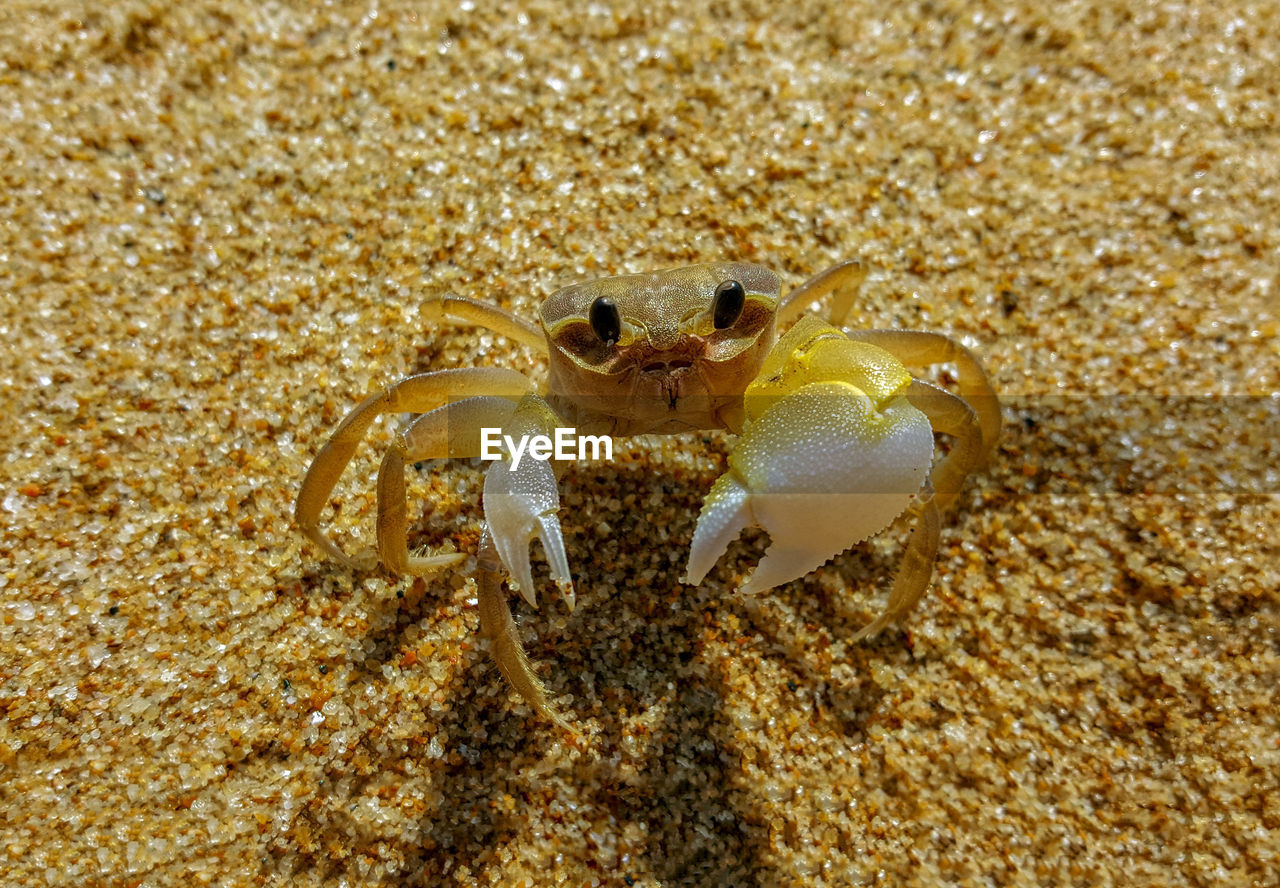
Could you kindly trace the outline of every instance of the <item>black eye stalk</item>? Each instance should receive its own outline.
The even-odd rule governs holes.
[[[612,345],[620,339],[621,331],[621,319],[619,311],[615,303],[607,297],[601,296],[594,300],[590,306],[588,318],[591,326],[596,335],[607,345]]]
[[[719,284],[716,289],[713,301],[713,319],[715,328],[722,330],[732,326],[741,315],[745,304],[745,290],[739,282],[732,280],[728,280]]]

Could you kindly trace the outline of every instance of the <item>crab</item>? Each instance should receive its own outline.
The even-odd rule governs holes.
[[[413,554],[408,550],[405,465],[433,459],[478,457],[489,434],[548,436],[569,426],[580,434],[622,436],[725,430],[738,437],[697,518],[683,581],[697,586],[742,531],[753,524],[767,531],[771,544],[738,591],[753,596],[801,578],[909,512],[915,522],[882,613],[853,636],[855,640],[873,635],[914,608],[931,582],[943,515],[954,507],[965,479],[986,462],[1001,432],[1000,404],[979,360],[958,341],[933,332],[841,328],[868,271],[852,260],[828,269],[782,296],[779,276],[763,265],[721,262],[600,279],[561,288],[541,304],[537,326],[497,306],[450,295],[433,303],[439,316],[479,326],[541,352],[550,363],[545,391],[518,371],[492,367],[447,369],[410,376],[367,398],[347,415],[312,462],[298,493],[294,520],[305,536],[349,568],[370,567],[371,557],[352,558],[321,530],[321,515],[337,482],[373,421],[382,414],[419,414],[393,441],[381,462],[377,481],[376,560],[396,574],[428,575],[466,559],[465,553]],[[485,521],[474,568],[481,629],[501,673],[537,713],[571,732],[576,730],[551,701],[523,648],[502,580],[537,607],[528,546],[539,537],[554,581],[572,610],[574,591],[560,526],[558,480],[568,462],[525,457],[508,449],[486,469],[483,491]],[[912,376],[906,368],[952,364],[958,394]],[[935,432],[952,439],[946,455],[935,461]],[[805,312],[824,301],[830,306],[825,316]]]

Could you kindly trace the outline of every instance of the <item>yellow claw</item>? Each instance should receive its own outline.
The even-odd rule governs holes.
[[[877,408],[902,395],[913,379],[903,364],[890,353],[876,346],[851,340],[838,329],[814,316],[805,316],[778,341],[766,357],[756,378],[744,391],[744,404],[749,421],[758,420],[771,405],[811,383],[833,381],[843,382],[869,397]]]
[[[713,485],[695,529],[686,582],[699,583],[734,538],[747,526],[759,525],[769,533],[772,543],[754,573],[741,586],[745,594],[758,593],[799,578],[855,544],[882,530],[909,507],[927,479],[933,452],[933,430],[926,416],[907,400],[905,393],[912,379],[900,362],[877,347],[848,340],[839,330],[815,318],[805,318],[776,344],[745,396],[746,423],[741,440],[729,458],[729,471]]]

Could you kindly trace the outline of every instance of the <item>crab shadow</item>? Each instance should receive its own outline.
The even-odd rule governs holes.
[[[424,693],[399,695],[399,724],[417,726],[411,733],[376,721],[359,723],[354,756],[325,766],[316,792],[292,824],[289,837],[295,846],[277,869],[334,881],[350,879],[359,860],[395,860],[387,871],[395,884],[420,885],[473,884],[466,875],[501,866],[503,849],[519,839],[523,827],[520,809],[511,801],[528,797],[529,776],[558,744],[558,733],[533,718],[513,715],[508,689],[482,646],[470,643],[454,657],[443,680],[424,684]],[[403,653],[416,647],[411,627],[437,618],[443,591],[411,580],[401,580],[407,592],[383,603],[395,618],[382,620],[360,639],[364,657],[348,659],[344,696],[353,704],[386,691],[389,668],[409,676],[413,669],[404,665]],[[389,795],[418,813],[408,817],[369,817],[371,799],[385,800]],[[432,706],[432,695],[447,701],[445,706]]]
[[[860,741],[885,692],[867,679],[867,661],[892,648],[901,654],[901,637],[891,630],[872,642],[849,647],[855,680],[837,681],[815,664],[806,640],[815,625],[830,636],[848,638],[869,620],[880,600],[848,596],[849,588],[879,593],[902,551],[893,545],[850,553],[837,561],[823,585],[805,580],[750,601],[732,592],[743,563],[755,563],[768,540],[762,532],[749,531],[733,544],[715,572],[696,588],[680,582],[698,509],[688,507],[689,492],[709,488],[718,470],[676,481],[642,462],[580,468],[564,482],[565,489],[608,490],[610,502],[623,504],[604,515],[565,516],[565,532],[588,557],[574,569],[581,578],[578,609],[566,620],[525,614],[527,627],[539,629],[529,653],[555,683],[553,692],[570,696],[570,715],[591,724],[591,753],[566,762],[562,780],[584,810],[608,813],[605,825],[638,866],[623,876],[689,885],[750,883],[774,868],[771,837],[774,803],[767,800],[745,761],[756,759],[759,745],[771,742],[757,726],[745,729],[738,715],[743,676],[764,667],[794,691],[794,705],[810,708],[804,716],[852,747]],[[731,635],[736,633],[751,638],[740,650]],[[606,853],[596,857],[604,868],[613,861]],[[601,517],[611,532],[596,535]],[[633,500],[653,510],[625,507]]]
[[[583,559],[572,566],[578,581],[578,607],[569,614],[553,596],[534,611],[512,597],[528,652],[567,717],[587,731],[577,742],[538,717],[510,692],[480,640],[465,651],[439,687],[449,701],[442,711],[431,710],[428,700],[402,699],[424,735],[398,744],[378,742],[372,730],[361,742],[371,762],[361,773],[330,773],[331,796],[316,800],[303,816],[311,850],[297,854],[295,868],[338,878],[350,874],[351,860],[395,852],[400,884],[467,884],[482,873],[501,873],[512,858],[530,855],[530,835],[555,832],[577,846],[558,848],[567,860],[627,880],[683,885],[751,883],[775,868],[770,839],[775,803],[767,801],[743,764],[767,738],[745,730],[730,712],[743,672],[768,666],[821,727],[858,743],[884,692],[861,678],[842,684],[815,666],[806,639],[817,625],[832,637],[848,638],[870,617],[879,594],[901,551],[893,545],[856,549],[827,566],[825,581],[804,580],[749,601],[733,592],[735,572],[758,559],[768,538],[752,530],[732,545],[715,572],[697,588],[680,583],[697,509],[672,509],[655,518],[639,509],[601,507],[601,497],[584,498],[583,508],[561,514],[567,545]],[[366,685],[386,682],[385,672],[412,644],[409,627],[435,617],[442,593],[435,584],[402,580],[405,596],[384,602],[396,614],[364,637],[365,659],[353,663],[348,695],[358,699]],[[610,491],[609,501],[647,500],[655,490],[677,498],[710,486],[716,471],[675,481],[641,462],[577,468],[562,483],[564,490]],[[354,815],[385,773],[410,774],[425,769],[430,773],[430,798],[410,831]],[[858,677],[867,675],[867,660],[901,644],[900,635],[891,629],[875,640],[849,648],[847,658]],[[732,630],[752,639],[728,658],[716,640]],[[533,558],[538,588],[552,589],[540,551]],[[562,829],[569,812],[589,828]]]

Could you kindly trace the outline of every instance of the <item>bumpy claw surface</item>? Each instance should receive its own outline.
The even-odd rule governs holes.
[[[758,380],[746,391],[746,424],[742,437],[729,458],[729,471],[714,484],[697,523],[685,582],[699,583],[734,538],[748,525],[762,526],[772,539],[763,561],[741,587],[745,594],[759,593],[798,578],[887,526],[908,508],[921,491],[930,468],[934,445],[930,421],[904,397],[912,379],[900,362],[878,348],[850,341],[834,327],[807,317],[775,346]]]

